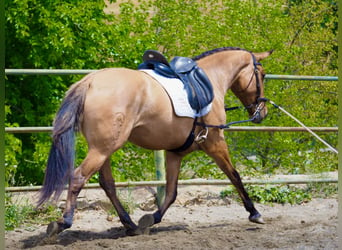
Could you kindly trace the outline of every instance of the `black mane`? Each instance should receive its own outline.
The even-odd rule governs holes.
[[[251,53],[250,51],[237,47],[220,47],[222,48],[218,48],[211,50],[207,51],[199,55],[192,58],[192,59],[196,61],[205,57],[219,52],[231,50],[237,50],[246,51]]]

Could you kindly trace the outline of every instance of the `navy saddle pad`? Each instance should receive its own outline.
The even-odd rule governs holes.
[[[138,66],[138,69],[150,69],[154,70],[159,74],[166,77],[173,78],[179,78],[183,83],[188,95],[188,100],[192,108],[198,111],[205,107],[211,103],[214,97],[212,85],[210,81],[203,70],[199,67],[198,67],[196,62],[190,58],[182,57],[175,57],[168,63],[167,59],[163,55],[157,51],[151,50],[147,50],[143,56],[143,63]]]

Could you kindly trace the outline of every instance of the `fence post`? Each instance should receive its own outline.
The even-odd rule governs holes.
[[[156,169],[156,176],[158,181],[165,181],[165,167],[164,150],[155,150],[154,153],[154,158]],[[163,185],[157,187],[157,202],[159,208],[162,203],[163,203],[165,196],[165,185]]]

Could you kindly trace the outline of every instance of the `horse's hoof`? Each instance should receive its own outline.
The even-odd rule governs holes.
[[[263,219],[260,214],[256,214],[258,215],[250,216],[249,215],[249,220],[252,222],[260,224],[265,224],[264,220]]]
[[[57,222],[55,221],[54,221],[50,223],[47,228],[47,236],[50,237],[51,237],[58,234],[59,232],[59,226]]]
[[[141,229],[145,229],[149,227],[150,227],[155,224],[154,222],[154,218],[152,214],[147,214],[145,215],[141,218],[140,219],[138,223],[139,228]]]

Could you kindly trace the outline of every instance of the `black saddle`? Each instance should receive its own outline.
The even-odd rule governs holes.
[[[182,57],[174,57],[169,64],[167,60],[160,52],[152,50],[147,50],[143,56],[143,63],[138,66],[138,69],[151,69],[155,71],[159,74],[166,77],[173,78],[179,78],[183,82],[185,90],[187,91],[188,97],[189,102],[192,108],[199,111],[206,106],[212,102],[214,96],[213,91],[212,85],[210,81],[203,70],[199,67],[198,67],[196,62],[190,58]]]

